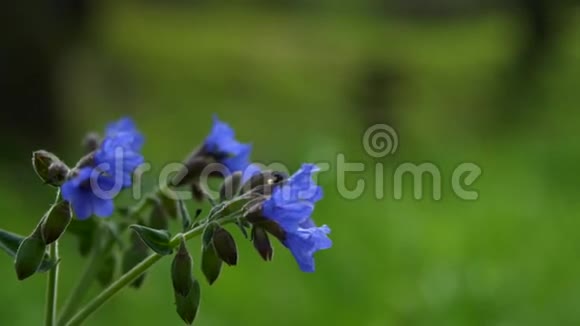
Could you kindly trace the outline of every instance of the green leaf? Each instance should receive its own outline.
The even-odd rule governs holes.
[[[15,258],[20,244],[24,241],[25,237],[17,234],[13,233],[0,229],[0,249],[7,253],[10,257]],[[38,272],[45,272],[51,269],[55,266],[56,262],[49,257],[48,254],[45,254],[39,268],[38,267]]]
[[[101,286],[105,287],[109,285],[113,280],[115,275],[115,271],[118,264],[118,259],[113,254],[109,254],[105,259],[103,263],[100,267],[96,277]]]
[[[193,280],[193,284],[189,292],[185,297],[176,292],[174,294],[175,298],[176,310],[178,314],[183,321],[189,325],[193,323],[196,317],[199,308],[201,292],[199,283],[197,280]]]
[[[260,255],[265,261],[271,261],[273,256],[273,249],[269,240],[269,238],[265,230],[258,226],[254,226],[251,232],[253,245]]]
[[[129,227],[134,230],[148,247],[158,254],[161,255],[169,255],[172,253],[172,249],[170,245],[170,233],[165,230],[158,230],[147,227],[140,225],[133,224]]]
[[[178,215],[177,202],[169,197],[169,195],[165,192],[169,192],[173,193],[173,191],[168,189],[165,189],[164,191],[159,194],[159,198],[161,201],[161,203],[170,218],[177,218]]]
[[[182,221],[183,230],[184,232],[188,231],[191,225],[192,221],[184,201],[179,199],[178,203],[179,215]]]
[[[39,269],[46,254],[46,246],[39,234],[36,232],[24,239],[20,244],[16,253],[15,266],[16,273],[19,280],[23,280],[35,274]]]
[[[212,223],[206,227],[202,236],[202,257],[201,266],[202,272],[206,278],[206,279],[211,286],[218,278],[220,274],[223,263],[221,259],[218,256],[213,245],[212,240],[214,231],[216,227],[215,223]]]
[[[180,246],[173,260],[172,265],[171,272],[172,280],[174,291],[182,296],[187,296],[192,287],[193,283],[192,270],[192,259],[188,251],[186,246],[185,239],[182,238]]]
[[[65,231],[70,223],[72,218],[72,212],[70,208],[69,203],[65,201],[60,201],[52,206],[43,219],[41,226],[41,234],[45,244],[47,245],[52,243],[56,241]]]
[[[95,232],[98,226],[96,220],[92,218],[84,220],[73,219],[67,229],[68,232],[78,237],[78,247],[80,254],[84,257],[88,255],[94,242]]]
[[[132,233],[130,238],[131,244],[129,248],[124,252],[122,260],[122,264],[121,269],[123,274],[127,273],[146,258],[150,255],[150,250],[136,233]],[[130,286],[136,289],[140,288],[145,280],[146,274],[144,273],[132,282]]]

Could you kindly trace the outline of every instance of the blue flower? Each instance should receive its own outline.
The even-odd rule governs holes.
[[[106,128],[105,133],[105,138],[119,138],[123,139],[125,146],[132,150],[137,152],[141,151],[142,147],[144,143],[144,138],[142,134],[137,129],[136,125],[132,119],[128,117],[125,117],[115,122],[109,123]]]
[[[134,151],[126,145],[132,140],[128,138],[133,136],[123,133],[118,135],[115,137],[108,137],[104,139],[99,149],[95,152],[94,159],[95,166],[97,167],[103,172],[122,182],[123,187],[131,187],[133,174],[136,168],[144,162],[144,157],[138,152]]]
[[[225,165],[230,173],[237,171],[242,171],[248,166],[250,161],[251,145],[241,143],[236,140],[234,131],[228,124],[221,121],[214,115],[213,122],[213,126],[210,134],[206,137],[203,148],[205,152],[211,156],[217,161]]]
[[[111,216],[114,210],[113,199],[123,189],[131,186],[133,174],[136,168],[145,161],[140,151],[144,143],[144,138],[137,130],[133,121],[128,118],[124,118],[107,126],[105,136],[98,149],[94,152],[92,166],[84,167],[72,178],[63,184],[61,188],[63,198],[69,202],[79,219],[84,219],[94,214],[101,217]]]
[[[322,198],[322,189],[312,179],[312,174],[319,170],[314,164],[303,164],[301,168],[280,186],[275,188],[271,197],[264,202],[262,208],[263,216],[277,223],[285,232],[283,243],[291,252],[295,258],[301,270],[305,272],[314,272],[314,253],[320,250],[328,249],[333,245],[328,235],[331,229],[327,226],[317,227],[311,217],[315,203]]]
[[[61,190],[62,197],[70,203],[77,217],[82,220],[94,215],[101,217],[107,217],[113,214],[114,209],[113,200],[111,196],[104,193],[111,191],[114,193],[115,181],[113,178],[97,172],[96,170],[90,167],[80,169],[77,176],[62,185]],[[102,191],[95,191],[98,189]]]

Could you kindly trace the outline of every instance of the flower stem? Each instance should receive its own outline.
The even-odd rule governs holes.
[[[45,319],[45,326],[54,326],[55,324],[56,309],[58,286],[59,266],[58,262],[59,258],[58,247],[58,241],[56,241],[50,245],[49,251],[50,257],[58,263],[49,271],[48,277],[46,302]]]
[[[83,272],[73,291],[69,296],[63,309],[61,310],[57,325],[64,325],[68,319],[70,319],[77,309],[82,303],[84,297],[87,293],[95,278],[103,259],[105,253],[106,253],[111,249],[114,244],[114,240],[109,237],[107,232],[104,239],[97,240],[97,242],[103,241],[105,242],[103,246],[95,245],[92,250]]]
[[[132,269],[126,273],[104,290],[95,298],[76,314],[66,325],[69,326],[74,326],[79,325],[83,322],[122,289],[130,284],[141,275],[162,258],[163,256],[156,254],[152,254]],[[185,237],[186,241],[201,235],[206,225],[203,224],[192,229],[184,234],[178,234],[172,238],[170,244],[172,248],[175,248],[180,242],[181,237]],[[234,221],[236,217],[226,217],[217,221],[217,222],[223,225]]]

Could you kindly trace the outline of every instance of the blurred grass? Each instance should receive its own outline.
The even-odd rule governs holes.
[[[333,249],[317,255],[318,272],[310,276],[299,272],[290,254],[278,246],[274,262],[265,265],[240,236],[241,265],[226,269],[216,286],[203,286],[204,295],[198,325],[289,325],[346,324],[369,325],[576,325],[580,323],[580,303],[578,217],[578,153],[577,112],[580,65],[579,26],[567,34],[538,90],[522,100],[532,113],[522,125],[509,125],[502,134],[484,133],[480,124],[491,118],[494,92],[499,82],[497,72],[507,67],[516,50],[517,31],[508,18],[500,15],[448,23],[418,23],[340,14],[315,15],[248,12],[235,10],[190,12],[165,8],[120,6],[106,13],[95,26],[94,45],[80,50],[64,71],[62,77],[72,145],[66,156],[73,159],[79,153],[74,146],[83,133],[123,114],[132,114],[148,138],[145,154],[157,170],[167,161],[178,161],[207,134],[212,112],[232,123],[241,139],[254,143],[256,161],[281,161],[296,169],[302,161],[335,162],[336,153],[345,153],[347,160],[367,162],[367,171],[355,175],[368,181],[364,196],[353,201],[340,198],[334,172],[320,176],[327,195],[314,212],[317,221],[332,226]],[[395,99],[400,146],[397,156],[386,158],[385,200],[374,199],[373,162],[365,156],[360,141],[365,127],[346,92],[363,61],[369,57],[396,67],[405,73],[404,85]],[[181,324],[174,312],[167,260],[152,270],[142,291],[125,290],[86,324]],[[0,301],[0,316],[13,325],[39,324],[42,314],[44,277],[38,277],[23,283],[16,282],[9,259],[0,259],[4,285]],[[435,162],[442,171],[444,186],[442,201],[413,200],[408,187],[403,201],[392,200],[392,173],[398,162]],[[24,199],[6,186],[0,188],[6,227],[24,233],[32,227],[51,197],[46,188],[29,189],[36,197]],[[450,177],[454,167],[465,160],[477,163],[485,171],[475,186],[481,198],[474,202],[462,202],[451,192]],[[69,239],[63,243],[62,281],[63,295],[70,289],[82,265]],[[354,186],[355,174],[347,178],[349,188]]]

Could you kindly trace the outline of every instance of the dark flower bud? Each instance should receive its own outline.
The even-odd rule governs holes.
[[[242,186],[241,193],[245,193],[251,191],[267,195],[272,193],[274,186],[285,180],[288,176],[282,172],[266,170],[255,174]]]
[[[23,280],[31,276],[37,272],[42,263],[46,253],[46,246],[37,228],[33,234],[23,240],[17,250],[15,261],[15,268],[18,279]]]
[[[136,233],[132,233],[130,239],[131,244],[129,248],[125,252],[123,256],[122,267],[122,273],[124,274],[132,269],[142,261],[147,258],[150,252],[149,248],[145,244]],[[145,279],[146,274],[139,276],[130,286],[136,289],[141,287]]]
[[[167,213],[164,207],[159,199],[152,200],[153,204],[153,208],[150,214],[149,219],[149,226],[154,229],[163,230],[167,230],[169,227],[169,218]]]
[[[206,193],[198,182],[195,182],[191,184],[191,190],[193,198],[197,201],[200,202],[204,201],[207,197]]]
[[[201,269],[209,284],[212,285],[218,278],[221,272],[221,269],[223,264],[222,260],[218,257],[212,242],[214,231],[217,226],[215,223],[210,223],[205,229],[202,236],[202,252]]]
[[[176,307],[176,311],[182,320],[189,325],[191,325],[195,319],[199,308],[200,298],[201,294],[199,282],[197,280],[193,280],[192,284],[191,289],[187,295],[183,296],[176,292],[174,294]]]
[[[178,216],[178,203],[174,199],[170,198],[171,195],[175,196],[175,195],[171,189],[164,189],[164,191],[159,194],[159,198],[163,207],[169,218],[176,219]]]
[[[65,201],[60,201],[52,206],[43,219],[41,223],[41,234],[45,244],[47,245],[52,243],[58,239],[65,231],[70,223],[72,219],[72,212],[70,208],[69,203]]]
[[[83,147],[85,151],[85,153],[89,153],[93,152],[99,148],[101,142],[101,138],[99,134],[95,132],[91,132],[87,134],[83,140]]]
[[[191,289],[193,284],[192,269],[192,259],[187,249],[185,239],[182,237],[180,246],[174,257],[172,264],[171,270],[171,274],[174,291],[181,296],[186,297],[189,293]]]
[[[252,241],[255,248],[261,256],[265,261],[271,261],[273,256],[273,249],[270,242],[267,234],[265,230],[260,227],[254,226],[251,231]]]
[[[236,245],[235,241],[229,232],[222,228],[219,227],[215,229],[212,240],[217,256],[227,264],[231,266],[237,265],[238,254]]]
[[[184,164],[183,168],[173,177],[170,183],[172,186],[179,187],[190,183],[194,180],[198,179],[202,172],[209,164],[213,163],[213,160],[206,157],[198,156],[194,155],[187,160]]]
[[[40,150],[33,153],[32,163],[34,169],[36,173],[41,179],[45,183],[57,187],[61,185],[64,182],[69,171],[69,169],[56,155],[44,150]]]
[[[238,171],[225,178],[225,179],[220,190],[220,200],[222,201],[232,199],[239,191],[242,179],[242,171]]]
[[[265,218],[262,213],[262,202],[257,202],[244,208],[244,212],[243,217],[249,222],[254,224],[257,223],[261,222],[265,220]]]

